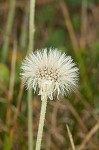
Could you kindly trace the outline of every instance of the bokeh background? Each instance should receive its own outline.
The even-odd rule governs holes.
[[[67,97],[52,101],[49,100],[47,108],[44,131],[42,143],[42,150],[71,150],[71,146],[69,138],[66,127],[66,124],[68,124],[74,140],[75,146],[77,150],[99,150],[99,0],[36,0],[35,19],[35,27],[34,50],[39,49],[47,47],[56,47],[63,51],[72,56],[80,70],[80,74],[79,87],[76,91]],[[29,0],[0,0],[0,150],[8,150],[10,144],[12,150],[28,150],[27,113],[27,92],[24,88],[23,84],[20,78],[20,68],[21,62],[27,53],[28,46],[29,10]],[[35,144],[39,120],[41,102],[39,96],[34,95],[32,103],[33,111],[33,124],[34,146]]]

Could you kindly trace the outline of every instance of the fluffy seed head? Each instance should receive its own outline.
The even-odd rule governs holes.
[[[61,52],[56,49],[51,49],[48,51],[47,49],[44,49],[40,50],[39,52],[39,50],[33,53],[32,53],[23,60],[22,65],[21,67],[22,71],[21,75],[24,80],[27,87],[28,88],[33,88],[35,92],[38,91],[40,96],[46,96],[50,98],[52,100],[54,95],[55,96],[64,95],[66,92],[66,94],[73,90],[77,87],[78,77],[78,69],[72,59],[71,56],[66,56],[66,54]]]

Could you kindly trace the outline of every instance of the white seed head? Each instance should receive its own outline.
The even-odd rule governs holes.
[[[66,94],[73,90],[77,87],[78,79],[78,69],[72,59],[71,56],[66,56],[66,54],[59,51],[57,50],[59,49],[49,49],[49,52],[47,49],[43,49],[41,50],[39,52],[39,50],[33,53],[32,53],[23,60],[22,65],[21,67],[22,71],[21,75],[24,80],[27,87],[28,88],[33,88],[35,92],[38,91],[39,91],[39,95],[44,96],[46,95],[48,97],[52,100],[54,96],[57,96]]]

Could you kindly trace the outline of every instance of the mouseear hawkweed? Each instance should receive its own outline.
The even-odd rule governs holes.
[[[27,88],[33,88],[35,92],[36,91],[39,91],[39,95],[48,97],[52,100],[55,95],[57,96],[62,95],[63,95],[70,92],[72,90],[77,86],[78,78],[78,69],[72,59],[71,56],[66,56],[66,54],[64,53],[62,53],[56,49],[50,49],[48,52],[47,49],[42,49],[40,52],[39,50],[34,53],[32,53],[24,59],[24,60],[21,67],[22,71],[21,75],[24,80],[26,84]]]
[[[71,57],[72,56],[67,56],[65,53],[61,52],[57,49],[51,49],[51,48],[48,50],[45,48],[46,49],[38,50],[35,52],[30,54],[23,60],[22,65],[21,67],[22,71],[21,75],[24,80],[27,87],[28,88],[33,88],[36,93],[37,91],[39,95],[41,95],[42,104],[41,108],[41,112],[39,125],[37,139],[36,146],[36,150],[39,150],[41,146],[41,142],[43,130],[45,114],[46,112],[47,100],[48,98],[52,100],[53,100],[54,97],[59,97],[59,95],[62,95],[63,96],[69,93],[77,87],[78,79],[78,70],[79,70]]]

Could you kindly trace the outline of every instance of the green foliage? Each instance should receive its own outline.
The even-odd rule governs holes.
[[[98,2],[98,0],[85,0],[88,1],[89,4],[93,4]]]
[[[72,23],[75,30],[75,31],[79,31],[77,30],[80,29],[80,21],[81,19],[79,14],[75,14],[77,15],[73,15],[72,18]]]
[[[82,0],[66,0],[67,2],[70,6],[70,7],[73,6],[71,7],[80,6],[82,2]]]
[[[99,54],[99,41],[95,41],[92,45],[92,48],[95,49],[96,52],[94,52]]]
[[[21,81],[20,74],[21,70],[20,67],[21,63],[19,62],[17,62],[16,64],[15,73],[16,71],[15,76],[15,82],[16,84],[20,82]]]
[[[54,9],[52,6],[53,5],[45,5],[43,9],[42,8],[42,13],[40,13],[37,15],[36,16],[37,21],[43,23],[52,23],[50,22],[54,21],[54,15],[53,17]]]
[[[63,31],[65,30],[59,29],[52,31],[50,35],[49,36],[46,46],[48,47],[52,46],[50,47],[66,47],[64,46],[68,45],[66,38],[66,33]]]
[[[0,64],[0,83],[3,84],[8,85],[10,77],[10,73],[8,68],[5,64],[1,63]]]

